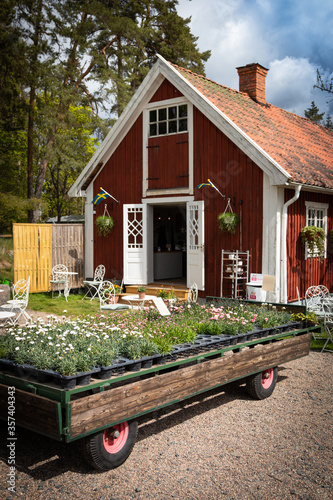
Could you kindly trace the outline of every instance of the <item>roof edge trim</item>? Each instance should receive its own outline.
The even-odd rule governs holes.
[[[267,153],[252,139],[243,131],[226,115],[220,110],[207,98],[182,75],[174,68],[172,64],[165,60],[162,56],[158,54],[158,58],[166,64],[169,69],[188,86],[203,100],[220,116],[243,138],[250,144],[267,160],[285,177],[283,184],[286,179],[291,179],[292,176],[278,163]]]

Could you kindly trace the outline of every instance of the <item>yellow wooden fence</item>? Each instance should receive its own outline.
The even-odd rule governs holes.
[[[14,254],[14,283],[20,279],[27,279],[30,275],[30,293],[51,291],[51,286],[50,281],[51,277],[52,267],[57,264],[65,264],[69,271],[76,272],[71,283],[72,288],[80,287],[84,278],[84,224],[25,224],[13,223],[13,230]]]

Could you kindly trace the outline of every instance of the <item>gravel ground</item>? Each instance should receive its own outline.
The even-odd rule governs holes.
[[[333,438],[332,433],[332,354],[311,352],[309,356],[280,366],[277,386],[271,397],[261,401],[251,400],[242,387],[228,386],[188,400],[151,414],[140,421],[138,440],[128,460],[118,469],[102,473],[95,472],[84,462],[75,444],[62,444],[33,433],[18,429],[16,447],[16,495],[9,493],[7,481],[9,471],[6,425],[1,423],[0,498],[9,499],[16,497],[32,500],[82,499],[87,500],[150,500],[275,499],[325,500],[333,498],[332,463]]]

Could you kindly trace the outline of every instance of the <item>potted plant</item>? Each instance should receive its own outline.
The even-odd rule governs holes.
[[[219,227],[222,232],[230,232],[231,234],[235,234],[237,228],[239,223],[240,218],[239,218],[238,214],[231,212],[223,212],[225,213],[220,213],[218,216]]]
[[[114,221],[112,217],[108,215],[97,216],[95,223],[97,228],[97,232],[99,236],[108,236],[111,232],[114,226]]]
[[[159,297],[163,299],[164,300],[168,298],[168,291],[164,289],[159,289],[158,294],[157,292],[157,297]]]
[[[105,296],[107,300],[107,303],[111,304],[112,303],[117,303],[119,300],[121,289],[119,285],[114,283],[111,287],[110,285],[110,292],[109,294],[106,290]],[[114,291],[114,297],[113,294],[113,289]]]
[[[302,243],[307,246],[308,252],[311,257],[322,257],[324,253],[325,247],[325,237],[326,237],[324,229],[320,227],[312,226],[306,226],[301,230],[301,235]]]
[[[138,293],[139,299],[143,299],[145,297],[146,287],[144,286],[139,286],[138,289]]]

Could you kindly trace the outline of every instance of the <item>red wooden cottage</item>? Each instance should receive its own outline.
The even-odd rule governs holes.
[[[269,299],[278,302],[292,301],[304,296],[307,286],[324,283],[331,290],[333,286],[332,246],[329,236],[333,226],[333,132],[306,119],[267,103],[265,99],[265,78],[268,70],[257,63],[238,68],[240,90],[234,90],[159,58],[110,132],[70,190],[70,196],[86,196],[86,261],[85,268],[86,276],[92,276],[95,266],[102,263],[106,266],[106,277],[124,278],[124,284],[182,282],[188,286],[196,281],[201,295],[232,295],[228,283],[244,292],[247,273],[261,273],[275,276],[275,289]],[[305,225],[322,226],[327,236],[324,259],[317,258],[301,243],[300,232]],[[94,222],[96,217],[104,212],[105,206],[114,220],[114,231],[107,237],[98,236]],[[237,213],[240,219],[235,234],[220,231],[217,216],[226,211]],[[110,198],[96,206],[91,203],[101,187],[121,203]],[[240,255],[237,270],[230,260],[222,261],[222,254],[229,259]],[[196,187],[210,179],[213,186]]]

